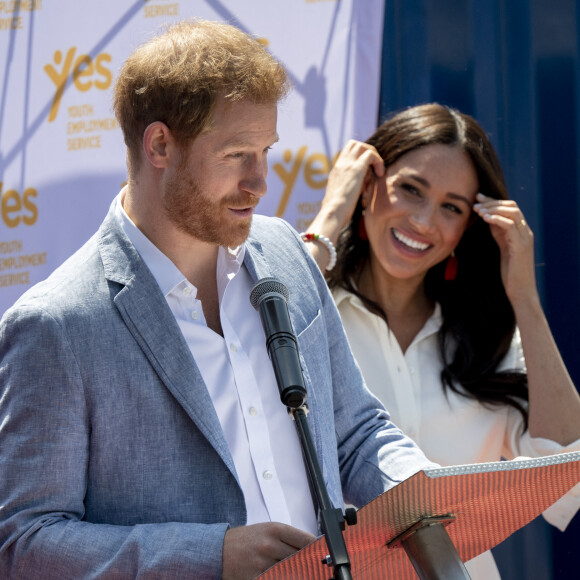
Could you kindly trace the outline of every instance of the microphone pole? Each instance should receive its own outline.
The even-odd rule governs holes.
[[[275,278],[268,277],[259,280],[250,293],[250,302],[259,313],[265,333],[267,350],[273,366],[282,402],[287,408],[294,420],[302,449],[305,464],[313,492],[317,501],[322,527],[329,553],[322,563],[333,568],[334,580],[352,580],[350,560],[342,532],[345,528],[345,522],[353,526],[356,522],[356,510],[347,508],[345,515],[341,509],[334,509],[326,488],[307,419],[306,390],[299,358],[297,343],[289,316],[287,304],[289,293],[285,285]]]

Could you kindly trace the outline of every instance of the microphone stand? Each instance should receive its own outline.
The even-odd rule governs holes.
[[[333,568],[335,577],[330,580],[351,580],[351,566],[343,534],[345,522],[351,525],[356,524],[356,511],[352,508],[346,510],[346,517],[340,509],[335,509],[332,504],[323,477],[307,418],[306,389],[298,355],[297,345],[287,307],[288,289],[276,278],[263,278],[253,288],[250,297],[251,304],[259,310],[266,337],[266,346],[272,363],[282,402],[293,419],[297,431],[310,484],[311,491],[318,507],[321,526],[329,552],[322,564]]]
[[[340,508],[334,509],[326,488],[307,419],[308,410],[305,401],[295,408],[282,401],[288,408],[290,414],[294,420],[301,445],[305,463],[311,484],[312,490],[318,504],[321,522],[321,527],[330,553],[321,563],[333,567],[334,576],[333,580],[351,580],[350,560],[342,532],[345,528],[345,521],[350,525],[356,524],[356,510],[348,508],[345,516]]]

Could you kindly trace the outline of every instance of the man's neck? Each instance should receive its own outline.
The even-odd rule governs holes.
[[[123,192],[122,203],[126,213],[140,231],[162,252],[171,260],[189,282],[197,288],[197,297],[201,302],[208,327],[217,333],[222,334],[219,312],[219,301],[216,275],[219,246],[198,240],[178,228],[166,216],[164,212],[147,204],[146,197],[137,204],[129,187]]]

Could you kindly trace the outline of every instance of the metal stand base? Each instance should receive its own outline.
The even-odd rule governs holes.
[[[413,566],[420,580],[470,580],[470,577],[451,540],[445,529],[444,523],[450,523],[453,519],[452,515],[447,517],[436,517],[424,518],[388,545],[399,544],[403,547]]]

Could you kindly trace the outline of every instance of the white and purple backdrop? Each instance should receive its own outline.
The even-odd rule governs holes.
[[[301,232],[317,212],[333,160],[348,138],[366,139],[376,127],[378,115],[384,0],[126,0],[15,0],[0,2],[0,315],[31,285],[43,279],[79,247],[96,230],[126,178],[125,153],[121,132],[114,118],[111,103],[112,86],[120,66],[131,51],[170,22],[193,16],[232,23],[261,39],[289,71],[294,91],[280,106],[278,128],[280,140],[271,152],[267,194],[258,207],[258,213],[281,216]]]

